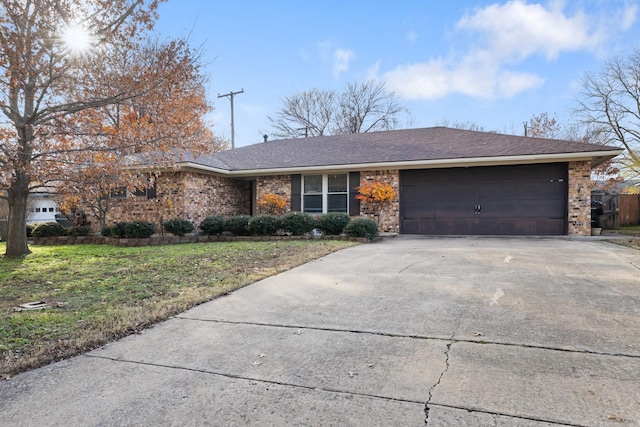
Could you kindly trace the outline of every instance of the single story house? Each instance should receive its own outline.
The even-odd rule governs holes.
[[[366,180],[377,180],[391,184],[397,193],[395,200],[384,207],[379,218],[380,230],[411,234],[438,235],[590,235],[590,173],[592,168],[622,153],[620,148],[573,141],[552,140],[439,127],[268,141],[196,158],[181,158],[174,170],[163,172],[157,180],[155,188],[123,198],[110,214],[110,221],[141,220],[157,222],[175,217],[185,218],[197,224],[209,215],[256,214],[257,199],[268,192],[286,197],[288,209],[316,214],[337,211],[356,216],[371,215],[371,209],[356,198],[356,187]]]

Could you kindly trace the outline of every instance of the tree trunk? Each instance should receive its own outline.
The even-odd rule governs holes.
[[[6,251],[5,255],[8,257],[19,257],[31,253],[27,244],[26,228],[27,208],[27,201],[29,193],[29,178],[24,174],[19,172],[12,182],[8,192],[8,203],[9,207]]]

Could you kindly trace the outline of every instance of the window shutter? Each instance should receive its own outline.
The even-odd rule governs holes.
[[[151,187],[147,188],[146,192],[147,198],[148,199],[155,199],[157,196],[156,186],[154,182],[154,185]]]
[[[349,215],[354,216],[360,216],[360,201],[355,197],[358,193],[356,189],[360,184],[360,172],[349,172]]]
[[[301,174],[295,174],[291,176],[291,211],[301,211]]]

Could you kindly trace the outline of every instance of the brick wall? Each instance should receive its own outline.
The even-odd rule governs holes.
[[[390,232],[399,232],[399,174],[398,170],[384,170],[382,171],[362,171],[360,176],[361,180],[376,180],[391,184],[398,194],[392,203],[388,203],[383,206],[379,215],[379,226],[381,231]],[[287,201],[287,210],[290,210],[291,204],[291,179],[289,175],[280,175],[276,176],[261,176],[257,178],[256,185],[256,201],[264,194],[277,194],[283,196]],[[361,202],[360,209],[361,215],[376,220],[378,217],[374,211],[374,207]]]
[[[139,220],[149,221],[159,224],[161,219],[166,220],[176,217],[181,217],[198,224],[208,215],[220,215],[251,214],[251,203],[250,198],[252,182],[202,174],[194,172],[163,173],[157,180],[157,199],[149,199],[133,196],[117,201],[117,206],[109,213],[108,222]],[[568,235],[591,235],[590,186],[590,161],[569,162],[568,181],[568,212],[569,216]],[[382,170],[380,171],[361,171],[360,176],[361,180],[376,180],[390,184],[398,193],[393,201],[384,205],[378,215],[373,206],[361,203],[360,214],[378,221],[380,230],[386,232],[399,232],[399,170]],[[291,179],[289,175],[276,175],[274,176],[258,176],[255,182],[255,193],[256,201],[263,195],[268,193],[282,195],[287,201],[287,211],[291,206]]]
[[[256,180],[256,206],[258,201],[264,194],[275,194],[284,197],[287,202],[286,212],[291,211],[291,179],[290,175],[277,175],[275,176],[259,176]],[[256,214],[260,214],[263,212],[256,211]]]
[[[377,221],[380,232],[399,232],[399,170],[381,170],[379,171],[360,171],[360,181],[377,181],[390,184],[396,192],[396,196],[392,202],[383,204],[379,212],[376,212],[376,208],[371,204],[361,202],[360,208],[361,216],[365,216]],[[377,216],[379,213],[379,222]]]
[[[251,214],[250,187],[251,183],[247,181],[216,176],[205,175],[193,172],[182,173],[184,193],[184,204],[183,209],[185,218],[197,224],[210,215],[221,215],[226,216],[242,214]]]
[[[115,222],[138,220],[154,222],[159,225],[163,221],[179,217],[193,222],[197,226],[206,217],[212,215],[221,215],[250,214],[250,182],[192,172],[162,173],[156,181],[156,189],[157,197],[153,199],[131,196],[116,201],[116,206],[108,213],[107,224],[111,224]]]
[[[590,207],[591,195],[591,166],[590,161],[577,161],[575,162],[569,162],[568,169],[568,235],[591,235],[591,212]]]

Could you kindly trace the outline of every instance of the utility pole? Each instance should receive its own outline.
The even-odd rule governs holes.
[[[297,128],[296,130],[300,131],[304,130],[304,135],[306,139],[308,136],[308,131],[311,129],[315,128],[315,126],[309,126],[307,127]]]
[[[235,143],[234,120],[234,96],[245,92],[242,88],[240,91],[234,92],[232,91],[227,94],[223,94],[223,95],[218,94],[218,98],[227,97],[230,99],[231,113],[231,141],[232,147],[230,148],[234,149],[235,147]]]

